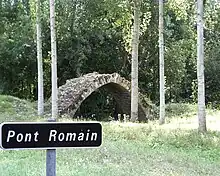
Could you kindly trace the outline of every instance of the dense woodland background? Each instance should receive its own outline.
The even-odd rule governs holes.
[[[131,33],[133,22],[133,14],[132,3],[127,0],[56,0],[56,20],[57,40],[58,68],[58,84],[61,85],[68,79],[74,78],[90,72],[109,73],[117,72],[129,80],[131,76]],[[35,0],[0,0],[0,94],[7,94],[35,101],[37,98],[37,72]],[[165,55],[166,103],[188,102],[196,104],[197,98],[196,50],[196,5],[194,1],[190,0],[168,0],[164,5],[165,34]],[[139,53],[139,85],[140,91],[154,103],[158,105],[159,101],[159,64],[158,33],[158,2],[155,0],[144,0],[141,7],[141,19]],[[205,2],[204,6],[205,20],[204,32],[205,42],[205,71],[206,105],[210,104],[215,107],[219,107],[220,101],[220,42],[220,3],[215,0],[210,0]],[[42,0],[41,14],[42,26],[43,54],[44,80],[45,98],[49,98],[51,94],[50,26],[49,21],[49,1]],[[101,90],[92,94],[91,97],[84,102],[80,109],[81,112],[93,110],[100,114],[107,109],[107,114],[112,113],[112,110],[116,108],[114,102],[105,91]]]

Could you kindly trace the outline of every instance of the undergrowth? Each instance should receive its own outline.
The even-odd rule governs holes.
[[[193,176],[220,175],[219,162],[220,164],[220,133],[219,128],[220,120],[219,116],[220,112],[208,109],[207,112],[207,124],[209,131],[205,134],[199,134],[197,130],[196,105],[184,104],[169,104],[167,107],[167,120],[165,125],[158,125],[158,120],[149,121],[149,123],[141,123],[119,122],[115,121],[107,122],[102,122],[103,134],[103,142],[101,147],[94,149],[57,149],[57,174],[61,176],[88,176],[133,175],[137,176],[144,175],[151,175],[155,176],[168,175],[181,175]],[[24,176],[41,175],[45,175],[45,150],[39,150],[0,151],[0,175],[8,176],[15,175]],[[27,101],[8,96],[0,96],[0,122],[5,121],[36,121],[41,120],[36,115],[35,105]],[[68,118],[57,119],[66,122],[72,122],[75,120]]]

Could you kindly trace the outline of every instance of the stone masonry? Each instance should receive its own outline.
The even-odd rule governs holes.
[[[95,91],[100,88],[104,88],[105,90],[110,92],[119,106],[120,112],[122,114],[130,115],[130,103],[131,99],[130,90],[131,87],[130,82],[116,73],[110,74],[101,74],[94,72],[95,73],[90,73],[78,78],[71,79],[66,81],[66,84],[62,85],[59,89],[58,94],[58,111],[60,115],[67,113],[71,114],[73,116],[83,101],[91,95],[91,93]],[[139,102],[139,114],[138,121],[148,121],[150,114],[149,105],[146,106],[147,102],[145,102],[145,107]],[[143,102],[144,101],[138,101]]]

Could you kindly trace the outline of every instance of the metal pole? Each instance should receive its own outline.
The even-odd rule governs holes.
[[[56,149],[47,149],[46,154],[46,176],[56,176]],[[48,122],[54,122],[57,120],[55,119],[48,119]]]
[[[46,176],[56,176],[56,149],[47,149],[46,158]]]

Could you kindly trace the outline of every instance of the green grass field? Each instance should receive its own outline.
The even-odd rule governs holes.
[[[152,121],[147,124],[123,122],[103,122],[103,143],[100,148],[86,149],[88,148],[74,149],[57,149],[57,176],[140,176],[144,175],[155,176],[209,176],[216,176],[220,175],[220,132],[218,128],[220,125],[220,111],[208,110],[207,115],[207,125],[209,130],[207,134],[203,135],[197,133],[196,105],[188,105],[182,104],[168,107],[167,120],[167,124],[161,126],[157,125],[157,121]],[[44,176],[46,168],[45,160],[46,154],[46,150],[20,150],[6,151],[0,150],[0,176]],[[4,96],[0,96],[0,122],[7,121],[41,121],[45,120],[37,117],[33,105],[29,102],[17,99],[13,101],[13,97]],[[70,119],[62,119],[62,121],[70,121]]]

